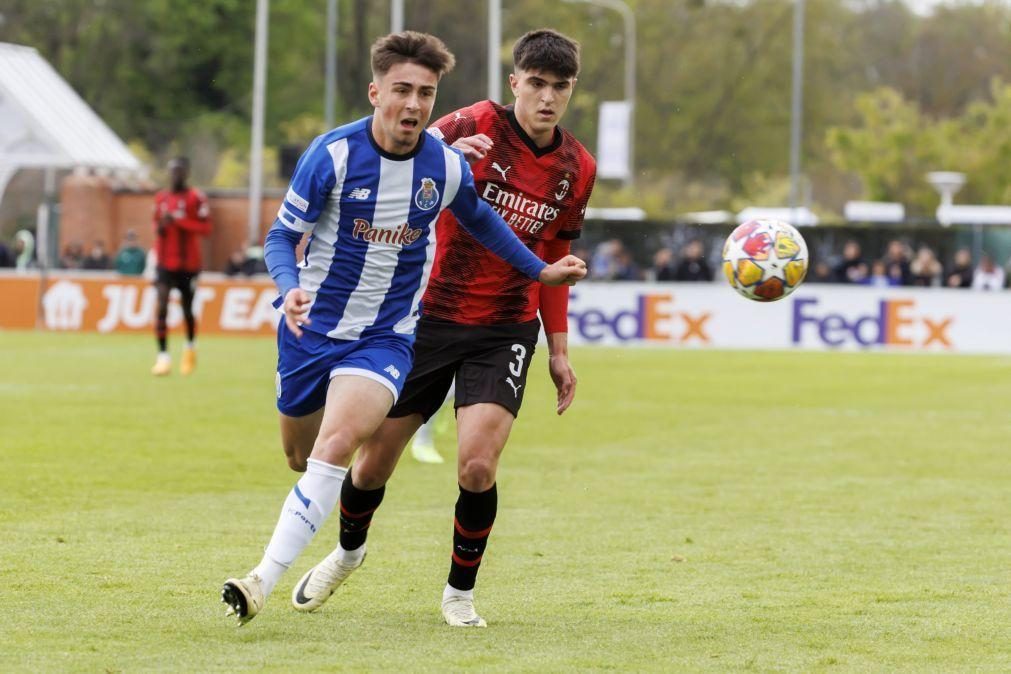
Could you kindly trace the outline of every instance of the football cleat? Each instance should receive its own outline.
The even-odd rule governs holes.
[[[425,442],[416,438],[412,443],[411,448],[411,453],[414,459],[421,463],[436,464],[442,464],[444,461],[443,457],[439,454],[434,445],[431,441]]]
[[[474,627],[483,628],[487,626],[486,621],[477,614],[474,607],[473,599],[457,595],[451,595],[442,599],[442,613],[447,624],[453,627]]]
[[[171,357],[167,354],[160,353],[157,358],[155,363],[151,370],[151,373],[156,376],[163,376],[171,374]]]
[[[322,561],[303,575],[292,591],[292,604],[295,609],[302,612],[311,612],[321,607],[354,570],[360,567],[364,560],[364,552],[356,565],[346,564],[343,560],[340,548],[337,548]]]
[[[183,351],[180,367],[180,371],[182,375],[188,375],[192,373],[196,366],[196,354],[195,349],[188,348]]]
[[[222,602],[227,605],[226,616],[236,615],[239,627],[253,619],[262,609],[265,600],[262,589],[262,579],[253,573],[242,579],[231,578],[225,582],[221,592]]]

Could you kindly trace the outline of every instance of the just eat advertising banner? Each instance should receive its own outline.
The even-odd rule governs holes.
[[[724,283],[710,284],[582,283],[571,289],[569,313],[570,343],[575,345],[648,346],[683,348],[784,349],[892,351],[954,353],[1011,353],[1011,291],[987,292],[933,288],[877,288],[805,284],[787,298],[773,303],[758,303],[741,298]],[[153,286],[143,279],[107,274],[68,273],[51,273],[44,282],[37,276],[0,274],[0,329],[45,329],[57,331],[144,332],[152,330],[156,301]],[[195,298],[195,308],[203,334],[274,334],[280,315],[271,305],[277,293],[270,279],[231,278],[216,274],[201,275]],[[174,292],[169,314],[169,327],[179,326],[183,317]]]

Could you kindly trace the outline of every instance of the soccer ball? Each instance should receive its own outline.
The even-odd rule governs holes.
[[[784,298],[796,289],[804,279],[808,268],[809,258],[806,243],[796,228],[782,221],[761,219],[748,221],[738,226],[729,236],[723,248],[723,270],[731,286],[741,295],[754,301],[769,302]]]

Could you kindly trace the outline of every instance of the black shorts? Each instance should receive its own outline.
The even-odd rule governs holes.
[[[414,363],[399,399],[389,413],[389,417],[403,417],[418,413],[427,421],[442,405],[452,382],[456,379],[455,408],[487,402],[499,404],[517,417],[522,402],[528,370],[535,348],[541,324],[537,319],[526,323],[501,325],[467,325],[422,318],[418,322]]]
[[[155,283],[168,285],[170,289],[176,288],[182,293],[193,294],[196,279],[199,272],[173,271],[157,266]]]

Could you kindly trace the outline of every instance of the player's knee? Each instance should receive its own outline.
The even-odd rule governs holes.
[[[459,475],[459,482],[463,488],[473,492],[484,492],[491,488],[496,478],[496,462],[488,457],[474,457],[464,461],[460,466]]]
[[[317,440],[313,451],[319,453],[323,460],[336,465],[347,465],[350,461],[352,454],[361,442],[361,438],[345,429],[340,429],[326,433],[321,433]]]
[[[283,441],[283,448],[289,468],[296,472],[305,472],[307,469],[307,459],[309,455],[309,450],[302,450],[295,442],[287,441]]]

